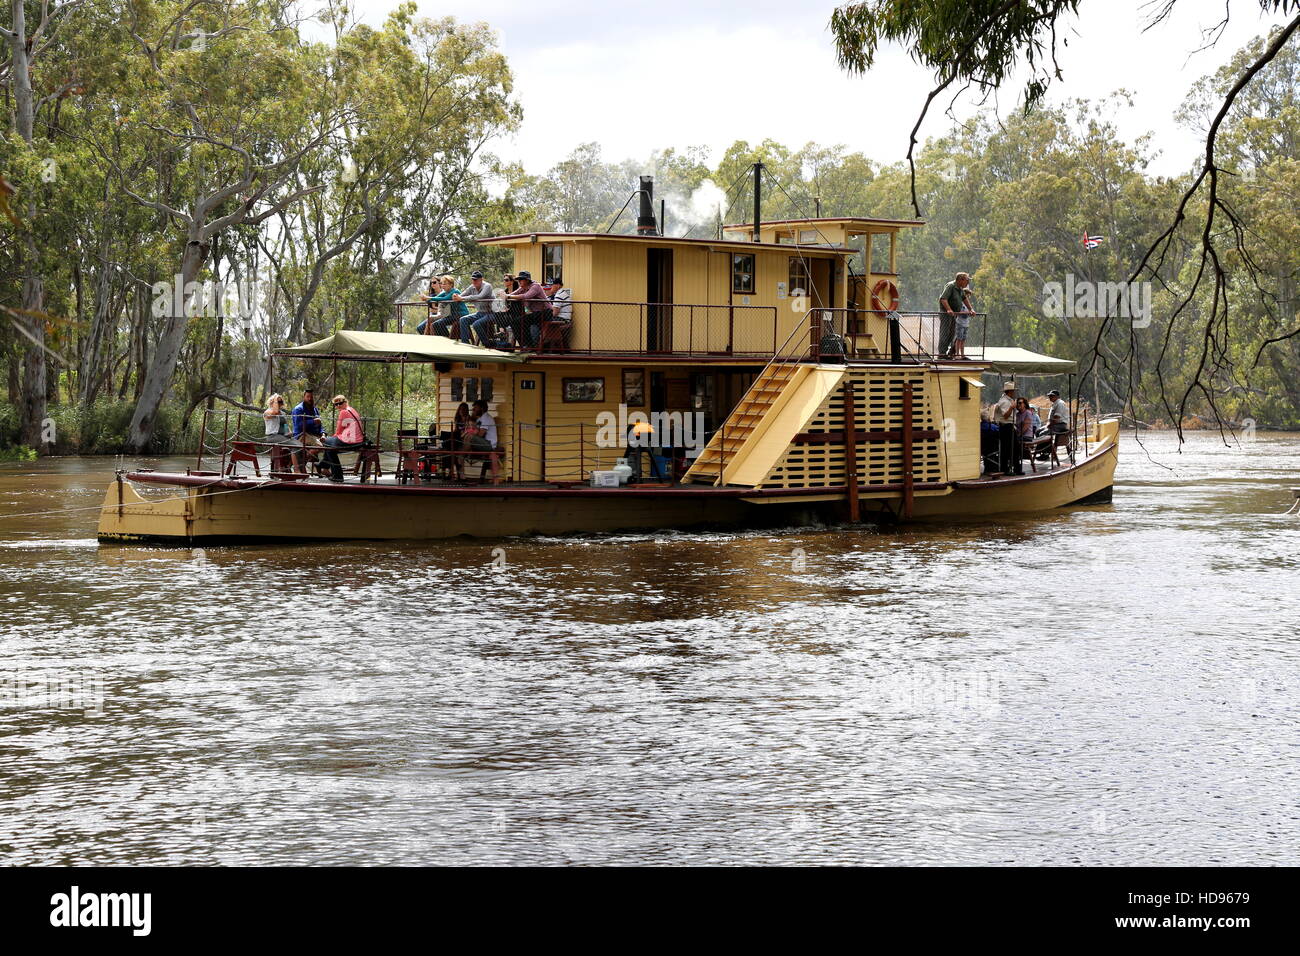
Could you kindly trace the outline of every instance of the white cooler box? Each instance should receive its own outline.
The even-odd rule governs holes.
[[[611,470],[604,470],[602,471],[592,471],[590,482],[592,487],[619,487],[619,473]]]

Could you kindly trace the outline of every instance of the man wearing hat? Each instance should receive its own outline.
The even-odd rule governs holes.
[[[527,311],[523,339],[527,346],[534,347],[539,343],[541,324],[545,316],[551,309],[551,303],[542,286],[532,281],[530,272],[522,271],[517,274],[518,290],[506,295],[507,299],[519,301]]]
[[[1015,426],[1015,418],[1017,391],[1015,382],[1004,383],[1002,397],[995,405],[992,412],[993,421],[998,425],[999,453],[999,466],[1002,474],[1021,475],[1023,471]]]
[[[559,275],[553,275],[551,279],[544,284],[544,288],[551,302],[554,321],[568,322],[572,320],[571,290],[563,286],[562,280]]]
[[[941,315],[939,352],[942,357],[949,358],[954,356],[955,340],[960,339],[963,345],[961,354],[964,358],[964,343],[972,312],[970,281],[970,275],[964,272],[958,272],[953,280],[947,283],[941,293],[939,301]]]
[[[1047,393],[1047,397],[1052,400],[1049,416],[1048,429],[1051,434],[1061,434],[1069,432],[1071,418],[1068,404],[1062,399],[1058,390],[1054,389]]]
[[[470,320],[472,329],[480,344],[489,347],[494,347],[497,343],[498,336],[495,325],[495,319],[493,310],[494,292],[493,286],[484,280],[483,273],[477,270],[471,274],[471,283],[462,294],[453,297],[455,301],[461,301],[471,305],[474,313]]]

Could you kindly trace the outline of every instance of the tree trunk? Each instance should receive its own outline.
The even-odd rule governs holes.
[[[24,342],[20,431],[20,442],[44,451],[42,440],[47,411],[46,358],[42,347],[45,341],[45,322],[42,315],[44,300],[44,283],[39,271],[39,250],[32,230],[36,212],[34,203],[26,204],[22,248],[23,274],[21,307],[25,314],[20,321],[33,340]],[[31,80],[31,62],[26,29],[24,0],[11,0],[12,25],[10,34],[11,62],[9,71],[13,90],[16,131],[26,144],[32,145],[34,136],[34,95]]]
[[[209,246],[197,236],[200,227],[196,225],[191,231],[182,260],[180,275],[182,308],[179,315],[170,314],[150,361],[141,386],[137,405],[131,423],[128,438],[128,449],[137,454],[143,453],[151,441],[157,420],[157,416],[172,380],[189,321],[184,293],[185,288],[194,281],[207,255]],[[177,296],[173,289],[169,311],[174,313]]]

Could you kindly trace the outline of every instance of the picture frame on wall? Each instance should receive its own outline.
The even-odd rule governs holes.
[[[585,377],[581,378],[562,378],[562,396],[564,402],[603,402],[605,398],[605,381],[603,377]]]
[[[629,407],[644,407],[646,403],[646,381],[645,370],[640,368],[627,368],[622,371],[622,403]]]

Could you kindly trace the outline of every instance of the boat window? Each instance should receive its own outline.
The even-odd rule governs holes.
[[[804,295],[810,294],[812,288],[808,268],[807,260],[801,257],[790,257],[789,262],[789,283],[788,287],[792,296],[798,294],[795,290],[801,290]]]
[[[741,293],[748,294],[754,292],[754,264],[755,260],[753,254],[738,254],[733,256],[733,293]]]
[[[563,279],[563,254],[564,248],[562,244],[542,244],[542,280],[549,285],[550,281]]]
[[[891,253],[894,237],[892,233],[875,233],[870,236],[870,252],[871,258],[870,267],[872,274],[893,274],[891,264],[893,260]]]

